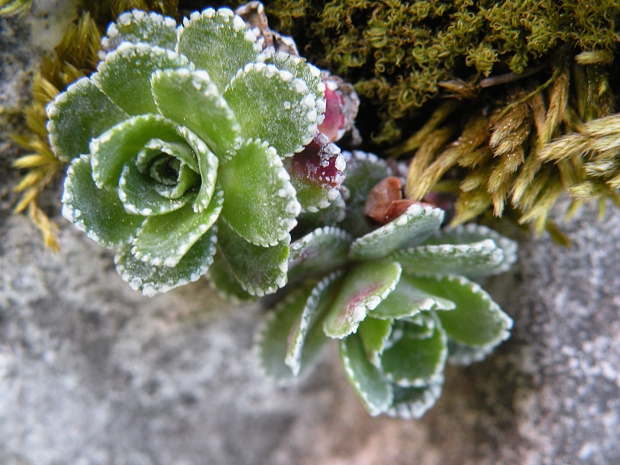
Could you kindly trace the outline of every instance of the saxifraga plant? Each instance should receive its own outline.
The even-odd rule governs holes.
[[[456,364],[467,364],[481,360],[509,335],[512,321],[480,286],[471,280],[505,272],[516,260],[516,243],[483,226],[470,225],[453,229],[440,229],[444,216],[443,210],[383,193],[392,180],[400,188],[400,183],[385,162],[370,154],[355,152],[348,155],[343,188],[348,194],[345,219],[340,223],[316,228],[292,243],[289,261],[289,286],[294,288],[269,316],[259,335],[257,345],[261,365],[268,375],[280,381],[287,381],[310,367],[329,338],[339,339],[340,355],[346,375],[371,416],[383,413],[404,418],[418,418],[435,403],[441,392],[446,361]],[[373,231],[362,218],[370,211],[373,217],[389,221]]]
[[[226,270],[243,290],[255,296],[273,292],[286,283],[290,233],[302,208],[309,211],[325,208],[336,195],[344,165],[338,149],[317,132],[325,110],[324,89],[319,70],[290,53],[262,53],[262,47],[244,21],[227,8],[194,13],[178,27],[173,19],[137,10],[120,16],[102,41],[102,60],[92,77],[79,79],[47,107],[50,143],[58,159],[70,162],[63,197],[63,215],[105,248],[121,247],[116,257],[117,271],[133,287],[150,296],[196,280],[207,272],[217,248],[216,268]],[[311,142],[320,146],[311,155],[301,151]],[[319,168],[306,172],[308,155]],[[302,163],[295,163],[295,153],[302,157]],[[292,166],[293,180],[284,165]]]
[[[70,161],[63,197],[63,215],[104,247],[120,247],[116,260],[118,273],[133,287],[150,296],[196,280],[208,271],[212,283],[227,296],[244,300],[275,291],[289,282],[290,290],[260,334],[259,354],[268,374],[281,380],[293,377],[309,367],[328,338],[338,338],[346,374],[372,416],[382,413],[408,418],[421,416],[440,396],[445,362],[468,363],[482,359],[508,336],[512,321],[472,279],[503,272],[516,260],[516,244],[487,228],[474,226],[442,231],[443,210],[402,198],[400,183],[387,163],[361,151],[346,155],[348,166],[333,142],[352,126],[357,99],[342,99],[347,86],[296,57],[295,44],[277,35],[278,46],[266,46],[271,31],[260,28],[262,8],[254,3],[237,17],[228,8],[194,13],[179,26],[170,18],[137,10],[121,15],[102,41],[101,61],[92,77],[79,79],[47,107],[50,146],[61,161]]]

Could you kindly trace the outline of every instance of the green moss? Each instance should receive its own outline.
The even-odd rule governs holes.
[[[538,60],[543,59],[560,46],[576,51],[615,50],[617,39],[616,24],[620,16],[620,7],[615,0],[591,2],[540,0],[508,0],[497,2],[493,0],[413,1],[386,0],[382,1],[352,0],[273,0],[264,2],[271,21],[277,19],[276,29],[294,36],[305,55],[312,61],[332,70],[355,84],[356,91],[376,105],[382,124],[381,130],[373,136],[377,142],[396,142],[409,119],[428,100],[441,94],[440,81],[486,77],[493,73],[521,73]]]

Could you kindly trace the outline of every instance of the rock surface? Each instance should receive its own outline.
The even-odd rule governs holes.
[[[471,367],[449,367],[443,395],[435,407],[419,422],[369,417],[345,380],[333,345],[312,375],[293,386],[281,388],[262,378],[253,360],[252,341],[263,310],[257,305],[235,308],[217,299],[204,280],[150,300],[130,290],[114,271],[112,255],[59,218],[61,254],[44,251],[38,232],[25,217],[11,215],[10,208],[16,199],[9,191],[18,178],[8,167],[17,150],[8,142],[6,131],[18,122],[8,109],[21,107],[27,95],[27,78],[42,52],[27,42],[29,27],[23,20],[0,20],[0,101],[4,108],[0,153],[0,463],[8,465],[112,465],[407,464],[437,465],[510,464],[620,464],[620,266],[617,253],[620,236],[620,212],[612,208],[601,222],[589,207],[564,226],[574,245],[570,250],[553,246],[550,239],[522,240],[517,270],[487,283],[487,288],[515,320],[514,336],[487,360]],[[57,213],[59,192],[46,192],[50,213]]]

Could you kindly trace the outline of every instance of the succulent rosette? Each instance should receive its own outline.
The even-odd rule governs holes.
[[[318,69],[298,57],[284,53],[263,53],[254,33],[228,8],[194,13],[178,27],[173,19],[138,11],[122,14],[102,41],[101,61],[93,75],[75,82],[47,107],[50,144],[60,160],[71,161],[64,186],[63,215],[101,245],[120,249],[116,257],[117,271],[134,288],[150,296],[199,279],[213,263],[215,281],[254,296],[272,292],[286,283],[291,231],[302,208],[309,211],[328,206],[338,189],[344,164],[338,149],[324,141],[313,156],[319,161],[288,171],[292,159],[314,140],[325,111],[324,86]],[[294,185],[305,187],[299,196]],[[329,176],[319,180],[317,173]]]
[[[483,226],[472,225],[453,229],[441,229],[444,210],[394,197],[385,181],[395,174],[386,162],[370,154],[356,152],[348,155],[343,189],[346,193],[345,219],[312,230],[292,243],[289,261],[289,285],[292,289],[269,316],[258,336],[258,351],[261,364],[268,375],[281,381],[289,380],[311,366],[329,338],[338,339],[342,364],[347,377],[371,415],[385,414],[405,418],[419,417],[434,404],[441,392],[445,363],[467,364],[482,359],[511,334],[512,320],[474,280],[506,271],[516,261],[516,243]],[[378,225],[368,220],[369,206],[373,217],[383,217],[387,222]]]

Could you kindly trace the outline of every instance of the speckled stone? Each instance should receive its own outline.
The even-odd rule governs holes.
[[[601,222],[593,208],[587,208],[564,226],[574,245],[570,249],[555,247],[548,238],[521,240],[520,261],[514,271],[489,281],[485,286],[515,321],[514,336],[485,361],[469,367],[449,367],[442,398],[419,422],[368,416],[345,379],[333,344],[313,374],[290,387],[279,387],[264,379],[257,370],[251,344],[263,311],[258,305],[235,308],[217,299],[204,280],[151,299],[130,290],[114,271],[112,253],[99,247],[57,215],[59,189],[48,191],[43,199],[60,225],[61,252],[57,255],[43,249],[38,233],[25,217],[10,214],[15,198],[8,190],[18,178],[8,167],[17,150],[7,142],[7,125],[0,128],[0,411],[0,463],[8,465],[286,465],[361,465],[620,464],[620,267],[618,257],[620,238],[620,212],[612,207]],[[27,78],[41,51],[29,48],[28,23],[18,20],[0,20],[0,101],[7,109],[22,106],[27,94]],[[13,128],[17,123],[13,116],[3,115]]]

